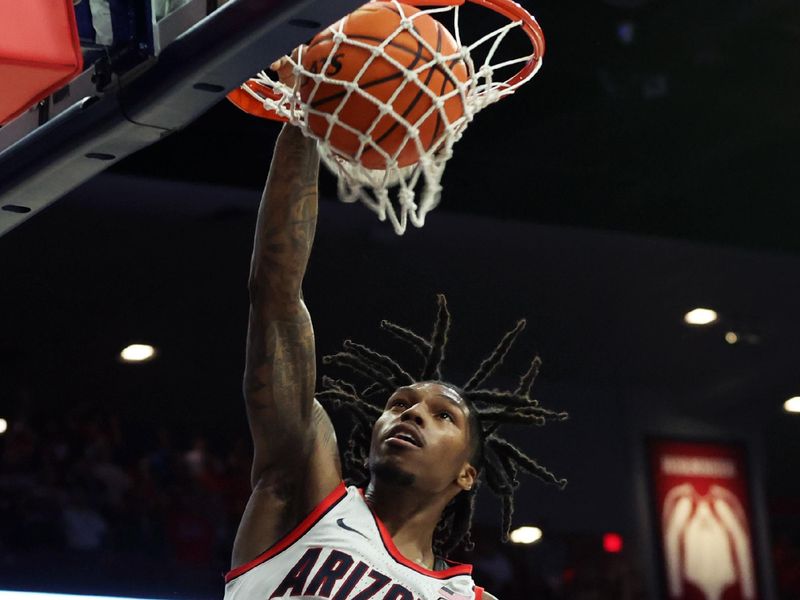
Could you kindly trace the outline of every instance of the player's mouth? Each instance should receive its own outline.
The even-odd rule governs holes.
[[[421,433],[414,426],[406,424],[400,424],[391,428],[384,440],[389,445],[402,448],[420,448],[424,446],[424,441]]]
[[[394,447],[414,449],[419,449],[419,446],[415,444],[407,438],[400,436],[394,436],[386,439],[386,444]]]

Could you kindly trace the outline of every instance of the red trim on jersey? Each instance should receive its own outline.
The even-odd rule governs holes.
[[[388,553],[399,563],[421,574],[438,579],[447,579],[459,575],[471,575],[472,571],[472,565],[466,564],[451,563],[453,566],[447,569],[436,571],[430,570],[415,563],[404,556],[396,547],[388,531],[383,523],[373,510],[366,498],[364,498],[367,505],[370,510],[378,528],[381,538]],[[364,496],[364,489],[359,489],[363,498]]]
[[[314,508],[312,512],[301,521],[294,529],[257,557],[252,560],[229,571],[225,576],[225,584],[273,557],[293,544],[309,530],[335,505],[348,493],[345,485],[342,481],[335,489]]]
[[[479,586],[475,586],[475,600],[482,600],[483,596],[484,589],[483,588]]]

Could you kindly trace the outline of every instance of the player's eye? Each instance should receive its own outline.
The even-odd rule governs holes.
[[[409,406],[408,402],[406,400],[400,399],[395,399],[391,404],[391,408],[405,408]]]
[[[455,422],[453,415],[450,412],[446,411],[441,411],[443,412],[439,413],[440,418],[442,418],[446,420],[450,420],[451,422]]]

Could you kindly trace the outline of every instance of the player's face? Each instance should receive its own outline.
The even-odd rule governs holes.
[[[389,479],[399,484],[412,485],[419,489],[436,493],[449,489],[454,493],[474,485],[475,471],[469,464],[470,442],[469,408],[454,389],[436,382],[423,382],[399,388],[388,400],[383,414],[374,425],[370,455],[370,469],[377,479]]]

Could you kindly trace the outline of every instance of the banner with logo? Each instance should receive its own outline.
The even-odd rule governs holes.
[[[665,598],[672,600],[759,600],[754,549],[753,525],[745,449],[737,444],[649,440],[652,493],[661,549]]]

